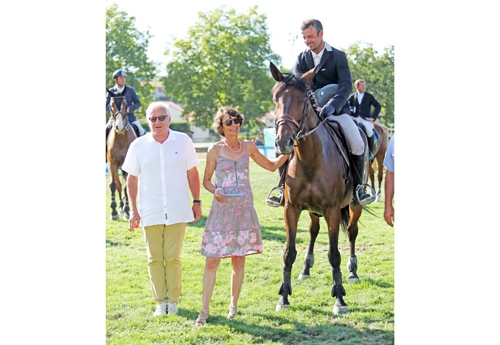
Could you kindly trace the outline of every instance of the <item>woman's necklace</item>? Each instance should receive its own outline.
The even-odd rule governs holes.
[[[238,146],[240,146],[238,150],[237,151],[232,149],[226,139],[224,139],[224,141],[229,149],[234,152],[237,153],[241,151],[242,146],[240,141],[238,138],[238,142],[240,145]]]

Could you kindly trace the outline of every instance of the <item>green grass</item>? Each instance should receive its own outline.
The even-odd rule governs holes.
[[[107,344],[344,344],[394,344],[394,230],[383,221],[383,202],[373,203],[369,206],[377,216],[366,213],[362,215],[357,243],[358,271],[361,280],[360,284],[347,284],[348,238],[343,232],[340,237],[341,266],[349,311],[346,315],[332,315],[334,300],[330,295],[333,279],[327,256],[328,242],[325,222],[321,218],[321,229],[315,247],[315,264],[311,271],[311,278],[304,281],[296,279],[300,271],[309,240],[308,228],[309,218],[306,212],[302,213],[296,242],[298,253],[292,272],[292,294],[289,299],[292,307],[279,312],[275,311],[282,276],[283,254],[286,238],[282,208],[271,208],[264,203],[267,192],[278,182],[278,174],[266,171],[251,161],[251,179],[256,210],[259,217],[263,237],[264,253],[247,257],[245,269],[245,279],[239,301],[237,318],[230,321],[225,318],[230,297],[231,260],[222,260],[218,270],[217,281],[211,303],[209,323],[203,327],[192,327],[201,306],[202,282],[204,258],[199,251],[204,226],[213,196],[202,188],[203,216],[196,224],[188,224],[182,253],[183,275],[183,290],[180,298],[178,315],[152,318],[155,307],[147,274],[147,262],[142,229],[130,234],[127,221],[110,221],[109,190],[107,196],[106,271],[106,334]],[[205,164],[203,160],[198,168],[202,178]]]

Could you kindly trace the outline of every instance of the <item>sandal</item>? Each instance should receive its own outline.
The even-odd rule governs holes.
[[[237,307],[235,306],[231,306],[230,304],[229,309],[227,316],[227,319],[231,320],[232,319],[236,316],[237,311]]]
[[[197,319],[195,320],[194,325],[195,326],[203,326],[205,325],[209,315],[209,310],[205,310],[201,309]]]

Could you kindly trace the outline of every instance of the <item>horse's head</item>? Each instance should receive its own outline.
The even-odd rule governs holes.
[[[271,61],[270,66],[271,73],[276,82],[272,90],[275,115],[275,125],[277,130],[276,141],[282,154],[290,154],[293,150],[294,146],[294,142],[298,141],[304,133],[309,127],[307,121],[314,121],[312,116],[307,118],[309,113],[314,111],[314,105],[311,100],[312,97],[308,96],[311,91],[308,86],[315,72],[315,68],[309,71],[300,76],[293,74],[287,74],[285,77]]]
[[[127,103],[125,97],[114,97],[110,92],[111,96],[110,105],[111,111],[113,118],[113,126],[114,130],[118,132],[122,132],[128,130],[129,126],[127,111],[128,110]]]

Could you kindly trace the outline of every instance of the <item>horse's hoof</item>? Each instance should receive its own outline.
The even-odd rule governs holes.
[[[128,215],[126,215],[122,218],[125,220],[130,220],[130,216]]]
[[[348,283],[360,283],[360,279],[356,277],[352,277],[354,278],[348,278]]]
[[[110,217],[112,218],[111,219],[114,221],[120,220],[119,219],[119,215],[114,215]]]
[[[287,305],[279,303],[276,306],[276,311],[279,311],[283,309],[287,309],[291,306],[289,304]]]
[[[348,312],[348,308],[347,306],[335,305],[334,304],[333,310],[333,314],[337,315],[340,314],[346,314]]]
[[[310,278],[310,275],[299,274],[298,279],[301,280],[305,280]]]

